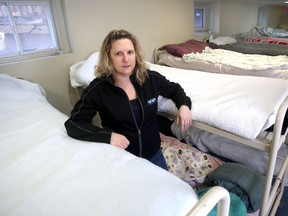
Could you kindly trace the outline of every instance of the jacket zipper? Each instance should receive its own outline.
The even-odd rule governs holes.
[[[133,113],[135,123],[138,130],[139,146],[139,157],[142,157],[142,148],[143,148],[141,135],[141,131],[142,125],[144,121],[144,112],[142,104],[140,99],[138,97],[137,99],[139,102],[141,108],[142,116],[142,120],[140,126],[140,127],[139,129],[137,123],[135,119],[134,112]]]
[[[134,113],[129,99],[127,95],[127,97],[129,102],[131,113],[132,111],[132,115],[133,117],[134,123],[138,132],[139,146],[139,157],[142,157],[142,147],[143,149],[141,134],[142,136],[141,131],[142,125],[144,120],[144,116],[143,107],[141,102],[140,99],[137,98],[137,100],[138,100],[141,107],[142,116],[142,120],[139,128],[136,120],[135,115]]]
[[[133,117],[136,128],[138,131],[139,147],[139,157],[142,157],[142,151],[143,147],[142,140],[141,136],[142,138],[141,130],[144,120],[144,111],[141,101],[139,97],[137,97],[137,99],[139,102],[141,108],[142,116],[142,120],[139,128],[136,120],[135,115],[131,106],[131,104],[129,100],[130,107]],[[132,80],[131,81],[131,82],[134,87],[136,94],[139,95],[136,90],[137,88],[134,84]],[[128,101],[129,99],[127,95]]]
[[[141,134],[142,136],[141,131],[142,126],[144,119],[144,113],[142,104],[140,99],[138,97],[137,100],[138,100],[141,107],[142,116],[142,120],[140,126],[141,127],[138,127],[137,122],[135,118],[135,114],[134,113],[129,99],[127,95],[124,91],[124,90],[120,88],[124,93],[127,99],[128,99],[129,107],[130,105],[130,110],[131,110],[134,122],[135,125],[138,133],[139,145],[139,157],[142,157],[142,147],[143,149]],[[136,92],[136,89],[134,86],[135,90]],[[132,84],[133,86],[133,81]]]

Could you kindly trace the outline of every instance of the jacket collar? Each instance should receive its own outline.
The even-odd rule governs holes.
[[[131,77],[129,77],[133,85],[138,84],[136,78],[135,73],[134,73],[129,76]],[[115,82],[112,75],[109,75],[106,79],[109,83],[115,86]]]

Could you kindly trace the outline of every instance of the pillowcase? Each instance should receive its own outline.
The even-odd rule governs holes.
[[[88,86],[93,79],[96,78],[95,71],[95,66],[97,66],[99,62],[99,57],[100,53],[98,52],[94,52],[96,53],[91,54],[87,60],[83,61],[73,64],[70,68],[70,80],[71,84],[74,88],[82,86]]]
[[[235,43],[237,43],[237,40],[234,38],[227,36],[220,36],[214,39],[213,40],[213,36],[212,34],[209,38],[209,42],[216,43],[214,44],[221,45],[225,45]]]
[[[204,51],[206,47],[211,48],[213,47],[209,46],[206,42],[202,42],[194,39],[191,39],[185,42],[188,43],[192,45],[193,45],[193,46],[195,50],[194,52],[199,52],[199,53],[203,51],[203,49]]]
[[[185,42],[187,43],[196,45],[207,46],[207,44],[203,42],[193,39],[191,39]]]
[[[184,54],[195,53],[201,53],[204,49],[205,51],[205,47],[209,47],[209,45],[202,42],[191,39],[192,40],[187,41],[183,43],[173,44],[169,44],[162,47],[161,50],[165,50],[170,54],[178,57],[182,57]]]

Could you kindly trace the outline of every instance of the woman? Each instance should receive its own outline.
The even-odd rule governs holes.
[[[179,84],[168,81],[165,77],[154,71],[150,71],[145,64],[139,44],[135,36],[124,30],[112,30],[106,37],[103,42],[100,52],[100,62],[96,69],[96,77],[85,90],[72,111],[71,116],[65,123],[68,135],[76,139],[88,141],[109,143],[120,148],[125,149],[137,156],[145,158],[157,165],[167,170],[167,166],[160,148],[160,136],[159,127],[157,121],[157,99],[159,95],[173,100],[179,110],[176,122],[181,124],[183,131],[191,126],[192,121],[191,112],[191,101]],[[92,119],[98,111],[101,118],[103,129],[93,125]]]

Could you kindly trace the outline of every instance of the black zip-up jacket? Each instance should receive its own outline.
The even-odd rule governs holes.
[[[106,79],[96,77],[84,91],[80,100],[76,103],[74,108],[71,112],[71,117],[65,123],[65,125],[68,135],[76,139],[88,141],[110,143],[111,133],[115,132],[123,135],[131,142],[126,150],[137,156],[149,159],[160,149],[160,139],[159,128],[157,120],[157,107],[158,109],[157,99],[159,95],[173,100],[178,110],[181,105],[187,105],[191,110],[191,101],[179,84],[170,82],[163,76],[157,72],[148,70],[148,77],[142,86],[137,83],[134,74],[129,77],[136,91],[142,112],[142,121],[139,127],[134,117],[132,108],[129,99],[124,90],[114,85],[113,79],[109,77]],[[98,111],[101,118],[103,128],[92,125],[92,119]]]

